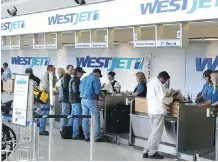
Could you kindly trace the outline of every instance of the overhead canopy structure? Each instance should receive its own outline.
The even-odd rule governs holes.
[[[61,48],[62,42],[62,32],[75,32],[74,36],[75,38],[75,48],[108,48],[113,47],[112,42],[114,42],[114,28],[132,27],[134,47],[151,47],[170,46],[179,47],[188,45],[189,22],[196,21],[218,20],[218,0],[169,0],[165,1],[161,0],[119,0],[107,2],[87,5],[38,13],[13,17],[10,18],[2,19],[1,26],[1,35],[5,37],[11,36],[9,45],[2,49],[21,49],[17,45],[12,48],[13,36],[20,35],[18,42],[22,48],[22,35],[33,35],[33,43],[34,49],[56,49]],[[164,24],[174,23],[179,24],[179,29],[175,32],[176,38],[174,39],[163,39]],[[149,26],[153,25],[155,39],[151,40],[147,40],[144,42],[141,37],[142,34],[142,30],[141,26]],[[44,34],[44,40],[43,45],[36,45],[38,41],[37,38],[37,34]],[[89,41],[83,42],[83,32],[89,33]],[[46,40],[49,40],[52,34],[54,41],[46,46]],[[101,35],[99,37],[104,31],[104,40]],[[97,29],[102,29],[99,33]]]

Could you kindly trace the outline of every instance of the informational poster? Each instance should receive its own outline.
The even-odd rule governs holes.
[[[29,82],[29,76],[27,75],[16,75],[15,80],[14,92],[13,107],[13,111],[12,120],[14,124],[22,125],[24,126],[26,125],[27,111],[28,94]]]

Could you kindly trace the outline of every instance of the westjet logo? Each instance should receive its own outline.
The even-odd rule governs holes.
[[[141,9],[141,13],[142,15],[158,13],[175,12],[179,10],[184,11],[185,11],[189,14],[194,13],[196,10],[201,9],[214,7],[218,7],[218,0],[180,0],[154,0],[154,2],[152,2],[140,4]],[[188,3],[191,2],[193,3]]]
[[[215,59],[214,62],[212,58],[196,58],[196,70],[199,71],[204,71],[204,70],[207,65],[207,69],[214,70],[212,71],[216,70],[216,69],[218,65],[218,57],[217,55]]]
[[[100,11],[98,10],[94,10],[96,11],[90,11],[78,13],[72,13],[63,15],[57,14],[54,16],[52,16],[48,17],[48,25],[64,24],[71,23],[72,25],[76,25],[81,22],[90,21],[95,21],[99,19],[99,17]]]
[[[49,57],[22,57],[18,56],[16,57],[12,57],[12,65],[22,65],[37,66],[47,66],[49,65],[50,59]]]
[[[129,68],[138,69],[142,69],[143,67],[144,62],[144,58],[128,58],[110,57],[93,57],[88,56],[84,57],[77,57],[76,59],[78,68],[79,67],[97,68],[107,68],[108,71],[112,71],[115,69],[131,69]]]

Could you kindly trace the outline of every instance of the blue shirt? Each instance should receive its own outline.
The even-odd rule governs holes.
[[[211,104],[213,104],[217,102],[218,100],[218,87],[215,92],[213,92],[211,99]]]
[[[139,95],[137,96],[146,97],[147,91],[147,86],[145,85],[142,84],[144,83],[142,83],[138,84],[138,85],[134,91],[135,93],[136,91]]]
[[[91,74],[85,77],[84,78],[81,82],[80,85],[80,97],[83,98],[88,99],[92,99],[97,100],[99,95],[101,94],[101,88],[100,79],[98,77],[91,73]]]
[[[202,94],[204,101],[207,101],[212,98],[213,92],[213,88],[214,90],[213,85],[214,84],[210,83],[211,84],[205,83],[201,92],[202,92]]]
[[[3,74],[2,75],[2,80],[5,81],[6,81],[11,78],[11,72],[10,68],[6,67],[4,70]]]

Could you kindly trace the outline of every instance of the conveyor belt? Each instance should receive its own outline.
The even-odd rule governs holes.
[[[200,155],[198,156],[201,158],[210,160],[215,161],[216,154],[215,153],[215,149],[213,152],[207,153]]]
[[[129,133],[123,133],[121,134],[116,134],[120,137],[118,138],[129,139]]]
[[[201,155],[199,156],[214,152],[214,148],[200,148],[198,149],[193,149],[180,152],[187,155],[191,155],[195,156],[197,154]]]

